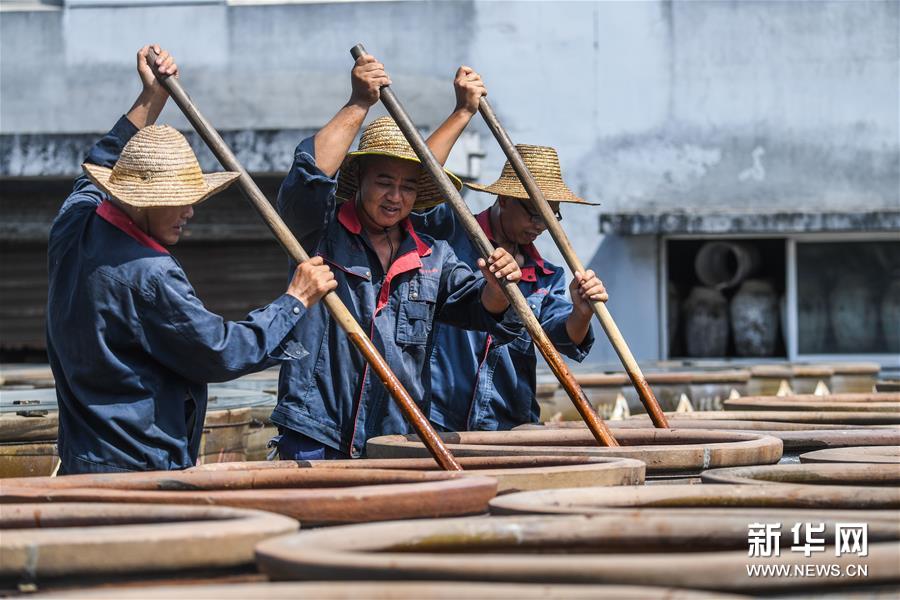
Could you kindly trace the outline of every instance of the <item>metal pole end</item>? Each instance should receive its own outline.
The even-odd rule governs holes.
[[[359,43],[352,48],[351,48],[350,52],[352,57],[356,60],[360,57],[367,53],[362,43]]]

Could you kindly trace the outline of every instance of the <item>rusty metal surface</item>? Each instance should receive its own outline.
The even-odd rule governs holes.
[[[617,438],[622,446],[614,448],[598,447],[592,444],[593,437],[587,430],[569,429],[541,431],[507,431],[443,433],[442,437],[456,456],[590,455],[595,456],[616,456],[636,459],[647,463],[647,475],[683,473],[695,473],[713,466],[777,463],[782,453],[782,442],[776,438],[753,433],[722,431],[650,429],[625,429],[617,431]],[[370,439],[368,443],[368,455],[373,458],[399,458],[422,457],[424,449],[415,436],[394,435]]]
[[[900,522],[874,519],[869,530],[868,557],[834,556],[833,550],[805,558],[803,554],[783,552],[779,557],[748,558],[747,516],[719,516],[712,509],[706,517],[666,515],[527,516],[455,519],[363,525],[295,534],[263,542],[257,548],[257,564],[271,579],[318,579],[363,580],[375,578],[476,581],[602,583],[656,585],[660,584],[697,589],[750,592],[781,590],[800,591],[859,584],[854,577],[749,577],[747,564],[851,564],[864,560],[868,567],[867,585],[900,582]],[[825,519],[826,534],[834,535],[835,520]],[[782,532],[782,546],[790,545],[789,532]]]
[[[761,410],[820,411],[887,412],[893,413],[900,412],[900,393],[868,393],[864,394],[833,394],[828,396],[804,395],[798,395],[782,397],[764,396],[751,396],[726,400],[722,403],[726,411],[737,410]]]
[[[46,388],[53,388],[55,383],[54,377],[48,364],[14,364],[8,363],[0,365],[0,388],[5,390],[13,387]],[[5,297],[3,298],[5,302],[10,301]],[[44,284],[46,287],[46,277],[44,277]]]
[[[138,600],[151,599],[181,600],[188,598],[199,600],[295,600],[299,599],[322,600],[423,600],[457,600],[461,598],[509,600],[625,600],[738,600],[747,596],[650,586],[541,584],[537,585],[509,583],[473,583],[454,581],[417,582],[397,581],[370,581],[364,582],[329,581],[325,582],[270,582],[180,586],[144,587],[140,589],[90,589],[41,596],[45,598],[74,598]]]
[[[767,465],[714,469],[703,472],[700,477],[704,483],[732,483],[761,485],[771,485],[784,483],[818,485],[879,486],[900,487],[900,469],[891,464],[839,464],[809,464]]]
[[[48,489],[63,489],[82,488],[163,491],[275,489],[280,488],[303,489],[338,488],[365,485],[387,485],[436,482],[458,479],[463,475],[446,473],[438,469],[427,471],[417,471],[378,469],[360,469],[352,466],[342,469],[257,469],[254,462],[244,463],[226,463],[246,465],[250,468],[239,470],[224,470],[196,468],[182,471],[158,471],[123,473],[83,474],[58,477],[7,479],[0,490],[0,498],[5,489],[26,487]],[[292,461],[284,461],[288,464],[297,464]]]
[[[488,477],[464,477],[452,473],[386,470],[328,469],[299,469],[294,470],[162,472],[67,476],[55,478],[27,478],[5,481],[0,489],[0,503],[44,502],[51,503],[81,502],[201,505],[259,509],[282,514],[300,520],[305,526],[386,520],[478,514],[486,511],[488,502],[497,492],[497,481]]]
[[[900,426],[854,427],[835,425],[821,425],[752,421],[726,421],[694,420],[685,418],[671,420],[674,430],[686,429],[726,431],[753,431],[760,434],[776,437],[782,440],[785,452],[790,451],[795,452],[827,448],[836,448],[867,445],[900,446]],[[542,425],[531,425],[518,428],[514,430],[559,429],[576,429],[583,425],[577,422],[549,422]],[[649,420],[645,418],[636,420],[616,421],[610,423],[613,430],[646,428]]]
[[[748,486],[739,484],[695,485],[678,484],[661,486],[630,486],[604,489],[588,488],[533,491],[507,495],[493,499],[490,504],[491,514],[599,514],[636,509],[658,509],[673,514],[689,514],[701,517],[712,509],[718,514],[745,514],[757,516],[764,511],[768,520],[782,522],[788,518],[800,517],[805,520],[815,520],[824,515],[837,519],[844,517],[851,521],[866,518],[895,519],[900,508],[900,488],[887,488],[786,484],[775,486]],[[865,514],[853,511],[866,510]]]
[[[809,423],[786,421],[774,421],[727,419],[695,419],[691,416],[697,413],[679,413],[678,417],[670,416],[671,429],[695,429],[774,432],[795,431],[830,431],[841,430],[850,431],[854,430],[869,431],[900,431],[900,425],[847,425],[827,423]],[[513,428],[513,431],[549,429],[577,429],[582,427],[581,423],[570,421],[549,421],[544,423],[526,424]],[[652,425],[646,415],[638,415],[622,420],[609,422],[612,429],[643,429]],[[724,416],[730,416],[735,413],[729,412]]]
[[[880,379],[876,381],[875,387],[876,391],[881,392],[900,392],[900,379]]]
[[[8,442],[0,443],[0,478],[49,476],[52,473],[57,461],[57,450],[54,442],[39,442]]]
[[[0,442],[54,442],[57,436],[58,428],[58,412],[48,412],[44,414],[35,414],[27,416],[14,413],[0,413]]]
[[[788,423],[830,424],[840,424],[864,426],[871,425],[900,425],[900,415],[895,412],[861,412],[839,411],[773,410],[729,410],[727,411],[699,411],[678,414],[670,413],[669,418],[676,421],[682,419],[715,421],[722,420],[761,421]]]
[[[900,464],[900,446],[870,446],[823,449],[803,454],[799,457],[801,463],[865,463],[888,464]]]
[[[626,458],[591,456],[493,456],[489,457],[461,457],[457,459],[464,468],[462,476],[490,476],[498,481],[498,494],[524,490],[577,487],[604,485],[634,485],[644,482],[645,466],[643,462]],[[274,461],[262,463],[222,463],[195,467],[189,471],[207,471],[292,470],[308,468],[323,469],[394,469],[432,471],[437,467],[432,460],[421,458],[396,458],[388,459],[301,461]]]
[[[199,507],[71,503],[57,505],[35,504],[0,504],[0,579],[33,582],[52,577],[182,571],[197,568],[237,566],[252,562],[254,545],[262,539],[295,531],[299,525],[295,520],[269,513],[218,507]]]

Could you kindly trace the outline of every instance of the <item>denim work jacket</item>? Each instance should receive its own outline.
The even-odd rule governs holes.
[[[431,358],[432,388],[432,406],[430,418],[440,428],[454,431],[477,430],[507,430],[522,424],[538,422],[540,410],[536,398],[536,356],[533,342],[526,330],[512,342],[501,346],[491,335],[441,324],[437,328],[435,348]],[[567,298],[565,276],[562,269],[543,260],[534,245],[522,248],[526,259],[519,286],[529,305],[553,344],[562,354],[580,362],[587,356],[595,340],[591,329],[581,344],[573,343],[566,330],[566,323],[573,306]],[[448,240],[460,258],[473,265],[479,256],[449,206],[441,205],[413,218],[418,229],[438,239]],[[487,209],[476,217],[488,238],[494,240]]]
[[[480,299],[485,282],[481,274],[459,260],[448,243],[417,235],[408,219],[402,222],[405,232],[394,262],[385,273],[359,221],[354,201],[337,205],[335,198],[336,179],[326,176],[315,163],[313,138],[306,138],[296,149],[293,166],[280,188],[277,209],[310,255],[321,255],[334,273],[338,283],[337,294],[366,332],[411,396],[428,416],[430,397],[429,355],[434,342],[433,321],[489,332],[499,343],[513,339],[521,332],[521,323],[510,309],[498,318],[485,311]],[[282,365],[279,386],[279,402],[272,416],[273,423],[307,436],[355,458],[364,455],[366,440],[377,435],[410,433],[411,429],[400,410],[350,339],[320,303],[312,307],[293,337],[299,342],[288,350],[298,358]]]
[[[301,302],[285,294],[268,306],[250,313],[244,322],[229,322],[203,308],[179,263],[160,244],[137,227],[122,210],[115,206],[86,176],[80,176],[54,221],[49,236],[49,294],[47,310],[47,351],[56,382],[59,411],[59,453],[64,473],[184,469],[196,463],[207,404],[207,382],[224,381],[277,364],[281,343],[307,311]],[[127,141],[138,131],[124,116],[90,151],[85,161],[112,168]]]

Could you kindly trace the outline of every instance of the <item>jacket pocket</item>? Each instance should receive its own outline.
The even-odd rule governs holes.
[[[412,345],[425,345],[431,331],[438,291],[438,282],[436,278],[418,276],[409,282],[405,293],[401,294],[401,299],[398,310],[396,337],[397,344]]]

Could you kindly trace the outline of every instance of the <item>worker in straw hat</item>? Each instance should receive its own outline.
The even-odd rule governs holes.
[[[437,327],[435,349],[431,359],[432,387],[432,407],[430,418],[437,427],[448,430],[501,430],[538,421],[540,412],[536,399],[536,356],[533,342],[526,331],[510,344],[500,344],[490,335],[442,324]],[[592,317],[591,300],[607,301],[607,295],[602,283],[591,270],[576,274],[568,289],[571,300],[567,298],[565,274],[561,268],[544,260],[533,243],[548,227],[530,203],[526,192],[508,161],[497,180],[489,185],[466,184],[473,190],[494,194],[497,198],[491,207],[477,215],[476,219],[494,246],[505,249],[514,256],[523,273],[518,286],[550,339],[561,353],[579,362],[586,357],[594,341],[590,325]],[[458,109],[430,138],[429,145],[442,163],[470,119],[477,112],[480,98],[487,93],[477,73],[466,66],[457,73],[454,84]],[[558,156],[553,147],[517,145],[519,152],[550,204],[557,219],[562,220],[561,204],[586,206],[592,204],[575,195],[563,182]],[[414,217],[417,228],[438,239],[447,239],[460,258],[472,264],[479,254],[446,205]]]
[[[299,142],[291,169],[279,191],[277,209],[309,253],[324,257],[339,281],[337,293],[355,315],[404,386],[427,414],[430,392],[428,366],[434,320],[487,332],[499,341],[513,339],[522,329],[497,281],[501,276],[516,282],[521,274],[510,253],[500,250],[474,268],[458,260],[448,243],[418,235],[407,218],[414,206],[421,210],[444,201],[395,123],[384,116],[373,121],[362,134],[357,151],[348,151],[371,106],[378,101],[380,87],[391,83],[382,65],[369,54],[358,58],[351,72],[351,100],[314,136]],[[295,332],[305,354],[282,366],[278,404],[271,418],[281,432],[275,443],[283,459],[361,457],[368,437],[411,431],[380,380],[372,375],[346,334],[319,305]],[[458,189],[462,183],[450,174]]]
[[[226,172],[203,174],[186,138],[170,127],[153,125],[168,98],[147,64],[147,46],[138,52],[137,67],[143,88],[132,108],[89,152],[81,175],[52,225],[49,240],[49,296],[47,310],[47,349],[56,384],[59,407],[59,454],[62,474],[190,468],[196,463],[207,404],[207,382],[223,381],[276,364],[289,346],[289,334],[316,301],[336,285],[332,273],[321,261],[311,261],[297,269],[285,294],[240,322],[227,322],[204,308],[179,264],[165,248],[177,242],[193,212],[193,206],[228,186],[239,174]],[[160,73],[176,76],[177,67],[172,56],[156,47]]]

